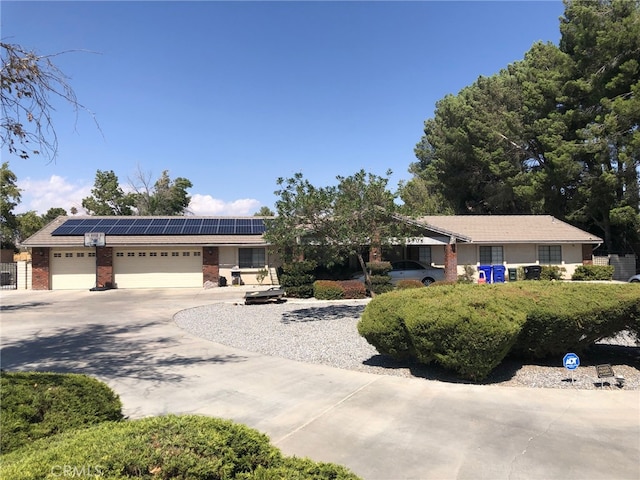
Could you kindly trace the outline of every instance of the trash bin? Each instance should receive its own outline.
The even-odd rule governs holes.
[[[227,285],[227,278],[224,276],[220,276],[218,280],[218,283],[219,287],[226,287]]]
[[[513,281],[517,281],[517,269],[515,268],[509,268],[508,271],[508,279],[510,282]]]
[[[244,283],[241,277],[241,272],[239,267],[238,266],[234,266],[231,270],[231,279],[232,277],[231,284],[234,285],[244,285]]]
[[[540,280],[542,267],[538,265],[534,265],[530,266],[525,266],[524,269],[525,279],[528,280]]]
[[[505,281],[505,273],[506,269],[507,268],[502,265],[493,265],[492,268],[492,273],[493,283],[504,283]]]
[[[492,266],[490,265],[481,265],[479,266],[478,267],[478,272],[483,272],[484,274],[484,278],[486,279],[486,283],[492,283]]]
[[[0,272],[0,285],[4,286],[13,284],[12,283],[12,281],[11,272],[6,271]]]

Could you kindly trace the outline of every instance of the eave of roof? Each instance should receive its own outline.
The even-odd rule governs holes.
[[[470,242],[477,244],[515,244],[532,243],[536,244],[545,243],[572,244],[576,243],[587,244],[600,244],[604,242],[601,238],[548,215],[458,215],[456,216],[429,216],[421,217],[415,220],[429,228],[438,228],[449,231],[468,238]]]

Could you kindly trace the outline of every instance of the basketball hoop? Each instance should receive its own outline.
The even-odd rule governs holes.
[[[84,235],[84,247],[103,247],[106,245],[105,232],[86,232]]]

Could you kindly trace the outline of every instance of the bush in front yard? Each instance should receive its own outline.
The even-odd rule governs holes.
[[[366,298],[367,295],[365,285],[361,282],[357,280],[343,280],[338,282],[344,290],[344,299],[361,299]]]
[[[483,380],[509,353],[536,358],[561,355],[569,351],[578,351],[601,339],[610,337],[625,329],[635,333],[640,329],[640,296],[633,285],[577,284],[539,281],[541,282],[520,282],[502,285],[443,285],[438,288],[398,290],[375,298],[367,305],[358,324],[358,332],[381,353],[402,361],[415,361],[426,364],[435,362],[455,372],[461,377],[473,380]]]
[[[553,265],[554,266],[541,266],[540,280],[562,280],[564,272],[566,272],[566,268]]]
[[[23,448],[3,456],[0,476],[7,480],[27,480],[64,476],[64,468],[73,469],[66,476],[84,476],[94,478],[205,479],[209,480],[238,478],[245,479],[307,478],[312,479],[357,479],[347,469],[333,464],[317,463],[306,459],[284,458],[279,450],[271,445],[267,436],[251,428],[226,420],[194,415],[178,416],[171,415],[112,423],[105,423],[89,428],[67,432],[53,438],[42,439]]]
[[[0,404],[3,412],[0,418],[0,451],[4,454],[42,437],[46,437],[72,429],[107,421],[115,421],[123,419],[121,402],[116,394],[105,384],[93,378],[84,375],[34,372],[9,372],[1,371],[0,376]]]
[[[605,266],[599,265],[579,265],[575,270],[572,276],[572,280],[579,281],[589,281],[600,280],[609,281],[613,279],[615,267],[610,265]]]
[[[554,284],[542,282],[536,289],[538,301],[527,313],[527,320],[513,349],[514,354],[527,358],[537,358],[560,357],[568,351],[580,352],[599,340],[613,336],[623,330],[633,330],[640,318],[640,295],[628,285],[573,284],[569,283]]]
[[[313,297],[314,291],[313,285],[316,278],[313,273],[316,266],[315,262],[311,261],[301,261],[284,264],[281,268],[281,272],[279,276],[280,280],[280,285],[285,291],[288,297],[297,298],[309,298]]]
[[[405,318],[400,308],[403,300],[411,301],[411,296],[400,296],[401,293],[409,293],[417,290],[413,289],[402,291],[394,291],[382,296],[375,297],[365,308],[357,326],[358,332],[383,355],[388,355],[397,360],[404,361],[415,358],[415,353],[410,335],[406,327]]]
[[[420,281],[418,280],[406,279],[402,279],[404,280],[399,280],[396,284],[396,288],[399,289],[422,288],[424,288],[424,284]]]
[[[344,290],[340,284],[336,281],[326,280],[318,280],[314,282],[314,298],[321,300],[335,300],[344,298]]]

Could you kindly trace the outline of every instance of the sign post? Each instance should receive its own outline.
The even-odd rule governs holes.
[[[575,371],[580,364],[579,357],[574,353],[567,353],[563,358],[563,363],[564,367],[568,369],[571,373],[571,380],[572,386],[574,382],[573,375],[574,369]]]

